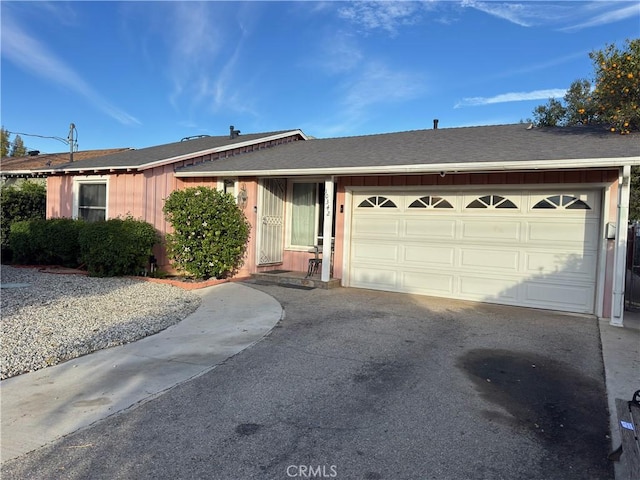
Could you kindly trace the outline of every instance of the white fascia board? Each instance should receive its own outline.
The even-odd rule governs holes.
[[[136,166],[106,166],[89,168],[80,166],[61,170],[46,170],[47,173],[70,173],[75,172],[98,171],[121,170],[126,169],[140,171],[169,164],[196,157],[222,152],[256,144],[284,138],[298,134],[305,140],[309,139],[300,129],[284,132],[279,134],[267,136],[219,147],[212,148],[163,159]]]
[[[200,172],[194,171],[176,172],[174,176],[183,178],[192,177],[243,176],[289,176],[312,175],[365,175],[388,174],[424,174],[445,172],[450,173],[516,171],[525,171],[564,169],[597,168],[616,168],[626,165],[640,165],[640,156],[630,157],[587,159],[543,160],[524,161],[457,163],[404,165],[392,166],[341,167],[294,169],[211,171]]]

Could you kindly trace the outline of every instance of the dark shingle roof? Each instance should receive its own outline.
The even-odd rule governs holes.
[[[130,168],[140,169],[155,163],[175,158],[212,150],[252,141],[285,133],[289,131],[278,131],[266,133],[243,134],[231,139],[229,135],[225,136],[211,136],[177,142],[134,150],[124,152],[84,161],[79,165],[72,163],[67,163],[46,171],[66,171],[94,169],[106,169],[113,168],[117,169]]]
[[[538,161],[559,161],[573,159],[606,159],[617,158],[635,160],[621,163],[640,163],[640,134],[624,135],[614,134],[600,127],[528,128],[526,124],[505,125],[423,130],[363,136],[326,139],[316,139],[284,145],[277,148],[264,150],[181,168],[177,171],[178,175],[195,175],[199,172],[211,175],[215,172],[253,172],[273,175],[280,171],[292,174],[292,170],[308,169],[311,175],[313,171],[326,173],[331,169],[348,169],[366,172],[367,167],[379,172],[386,167],[418,165],[470,166],[482,163],[510,163]]]

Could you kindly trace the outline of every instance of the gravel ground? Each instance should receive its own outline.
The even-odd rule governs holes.
[[[1,265],[2,289],[1,293],[0,350],[0,379],[6,378],[47,367],[98,350],[130,342],[158,332],[180,321],[197,308],[200,302],[199,295],[176,287],[126,278],[95,278],[82,275],[45,273],[31,268],[17,268]],[[28,284],[23,287],[15,284]]]

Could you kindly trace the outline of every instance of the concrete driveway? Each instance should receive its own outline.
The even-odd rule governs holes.
[[[251,285],[275,297],[283,306],[287,315],[265,339],[203,375],[135,408],[105,420],[3,466],[2,478],[80,478],[129,479],[158,478],[257,479],[324,478],[376,480],[429,479],[613,479],[613,469],[606,459],[609,447],[607,406],[597,319],[587,317],[355,289],[313,290]]]

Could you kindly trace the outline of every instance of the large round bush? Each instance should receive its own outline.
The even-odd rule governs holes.
[[[163,211],[167,220],[173,227],[173,233],[166,235],[167,253],[175,267],[199,278],[225,278],[234,274],[243,265],[250,229],[250,225],[242,212],[236,204],[233,196],[208,187],[199,186],[172,192],[166,200]]]

